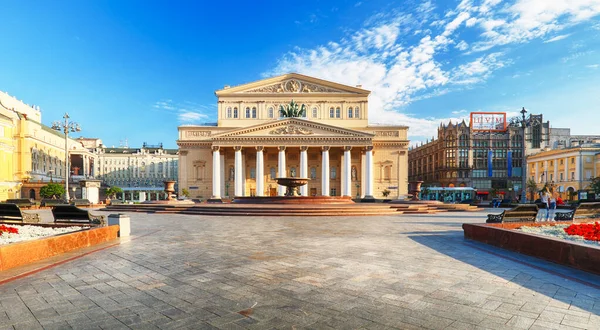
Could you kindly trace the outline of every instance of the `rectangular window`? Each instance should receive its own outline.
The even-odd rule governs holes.
[[[268,116],[269,118],[273,118],[274,114],[274,112],[273,108],[269,108],[268,111]]]
[[[341,112],[340,108],[336,108],[335,114],[336,116],[336,118],[341,118]]]
[[[250,109],[251,108],[246,108],[245,115],[246,118],[251,118]]]
[[[360,118],[360,112],[359,108],[355,108],[355,113],[354,117],[356,118]]]
[[[337,196],[337,189],[335,188],[331,188],[330,191],[330,196]]]
[[[564,181],[564,173],[560,173],[560,180],[561,182]]]
[[[348,118],[353,118],[353,110],[354,109],[350,108],[348,110]]]
[[[587,180],[588,180],[592,178],[592,171],[590,170],[586,170],[586,175],[585,173],[586,179]]]
[[[333,111],[335,111],[334,108],[330,108],[330,118],[334,118],[334,116],[335,112]]]
[[[312,117],[315,118],[317,117],[318,113],[318,112],[317,108],[313,108],[312,111]]]
[[[572,181],[575,180],[575,172],[571,172],[571,179]]]
[[[571,164],[574,164],[575,162],[575,158],[573,158],[575,157],[571,158]]]

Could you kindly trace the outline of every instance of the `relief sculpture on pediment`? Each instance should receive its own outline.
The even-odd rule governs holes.
[[[266,86],[244,91],[244,93],[344,93],[344,91],[324,86],[301,81],[295,79],[291,79],[284,82]]]
[[[287,126],[281,127],[270,131],[269,134],[278,135],[310,135],[314,134],[313,131],[309,130],[305,128],[294,125],[289,125]]]

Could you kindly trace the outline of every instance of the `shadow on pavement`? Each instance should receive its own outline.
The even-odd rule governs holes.
[[[598,311],[593,307],[600,297],[600,276],[550,262],[492,246],[483,243],[467,240],[463,238],[462,232],[452,231],[426,232],[414,231],[416,232],[405,233],[410,239],[422,245],[437,251],[454,259],[473,266],[494,275],[533,291],[593,313]],[[532,268],[534,275],[530,275],[527,270],[522,270],[517,273],[508,270],[522,269],[521,265]],[[551,276],[556,276],[561,280],[552,280],[547,278]],[[568,289],[580,285],[586,286],[580,289]],[[577,291],[577,298],[571,293]],[[507,263],[515,263],[508,268]],[[583,291],[586,296],[581,297]],[[560,288],[565,288],[561,292]]]

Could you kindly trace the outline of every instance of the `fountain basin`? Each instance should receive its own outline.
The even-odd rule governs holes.
[[[279,178],[274,178],[278,184],[286,187],[286,191],[285,196],[288,197],[297,197],[301,195],[298,192],[298,188],[302,186],[307,185],[310,179],[306,178],[284,177]]]

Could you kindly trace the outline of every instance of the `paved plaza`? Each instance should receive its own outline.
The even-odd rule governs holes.
[[[350,217],[262,217],[258,218],[144,214],[131,214],[132,236],[116,245],[0,285],[0,329],[209,329],[302,329],[411,329],[416,328],[439,329],[600,329],[600,277],[463,239],[461,224],[465,222],[484,222],[486,212],[412,216]]]

